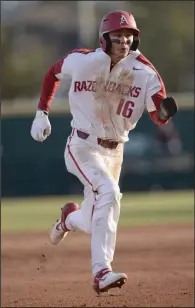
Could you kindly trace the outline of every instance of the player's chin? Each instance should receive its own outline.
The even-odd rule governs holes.
[[[129,49],[125,48],[123,49],[121,49],[120,52],[121,57],[125,57],[128,56],[129,52]]]

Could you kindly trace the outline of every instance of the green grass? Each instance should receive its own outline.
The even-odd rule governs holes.
[[[136,226],[152,224],[177,223],[194,223],[194,191],[187,191],[185,192],[163,192],[137,193],[123,194],[123,197],[121,207],[121,214],[119,224],[121,226]],[[35,231],[48,230],[52,224],[60,215],[60,207],[67,202],[73,200],[79,203],[82,201],[82,196],[62,196],[58,197],[21,198],[20,199],[12,198],[3,198],[1,204],[1,225],[3,233],[12,232],[20,232]]]

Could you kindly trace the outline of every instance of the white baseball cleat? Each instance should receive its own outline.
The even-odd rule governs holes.
[[[109,269],[102,269],[94,278],[94,282],[93,287],[94,289],[98,294],[102,292],[107,292],[112,288],[121,288],[123,284],[127,281],[128,278],[126,274],[124,273],[115,273],[113,272]]]
[[[68,231],[66,232],[65,233],[61,226],[61,221],[59,218],[54,225],[52,227],[50,231],[50,240],[51,244],[56,245],[60,243],[65,237],[68,233]]]
[[[65,205],[64,206],[62,209],[61,216],[62,217],[55,222],[50,231],[50,240],[51,244],[56,245],[60,243],[67,235],[70,230],[66,227],[65,221],[69,214],[79,209],[79,208],[78,204],[74,203],[69,203]]]

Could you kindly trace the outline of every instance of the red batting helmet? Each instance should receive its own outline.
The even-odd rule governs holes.
[[[135,50],[138,48],[139,42],[139,35],[140,31],[137,27],[136,22],[133,15],[132,14],[125,11],[120,10],[117,10],[110,12],[103,17],[100,26],[99,31],[99,35],[100,45],[105,52],[109,51],[111,47],[111,41],[108,35],[109,32],[118,30],[124,28],[131,29],[133,30],[134,38],[133,43],[131,47],[131,50]]]

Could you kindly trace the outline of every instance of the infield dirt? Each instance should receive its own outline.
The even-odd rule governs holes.
[[[73,232],[58,246],[50,246],[47,233],[1,235],[2,245],[1,249],[2,263],[2,292],[1,307],[8,307],[194,307],[194,230],[192,225],[175,225],[122,228],[118,230],[116,253],[112,270],[126,272],[128,276],[128,281],[121,289],[114,290],[99,296],[92,290],[92,284],[90,250],[90,237],[82,233]]]

